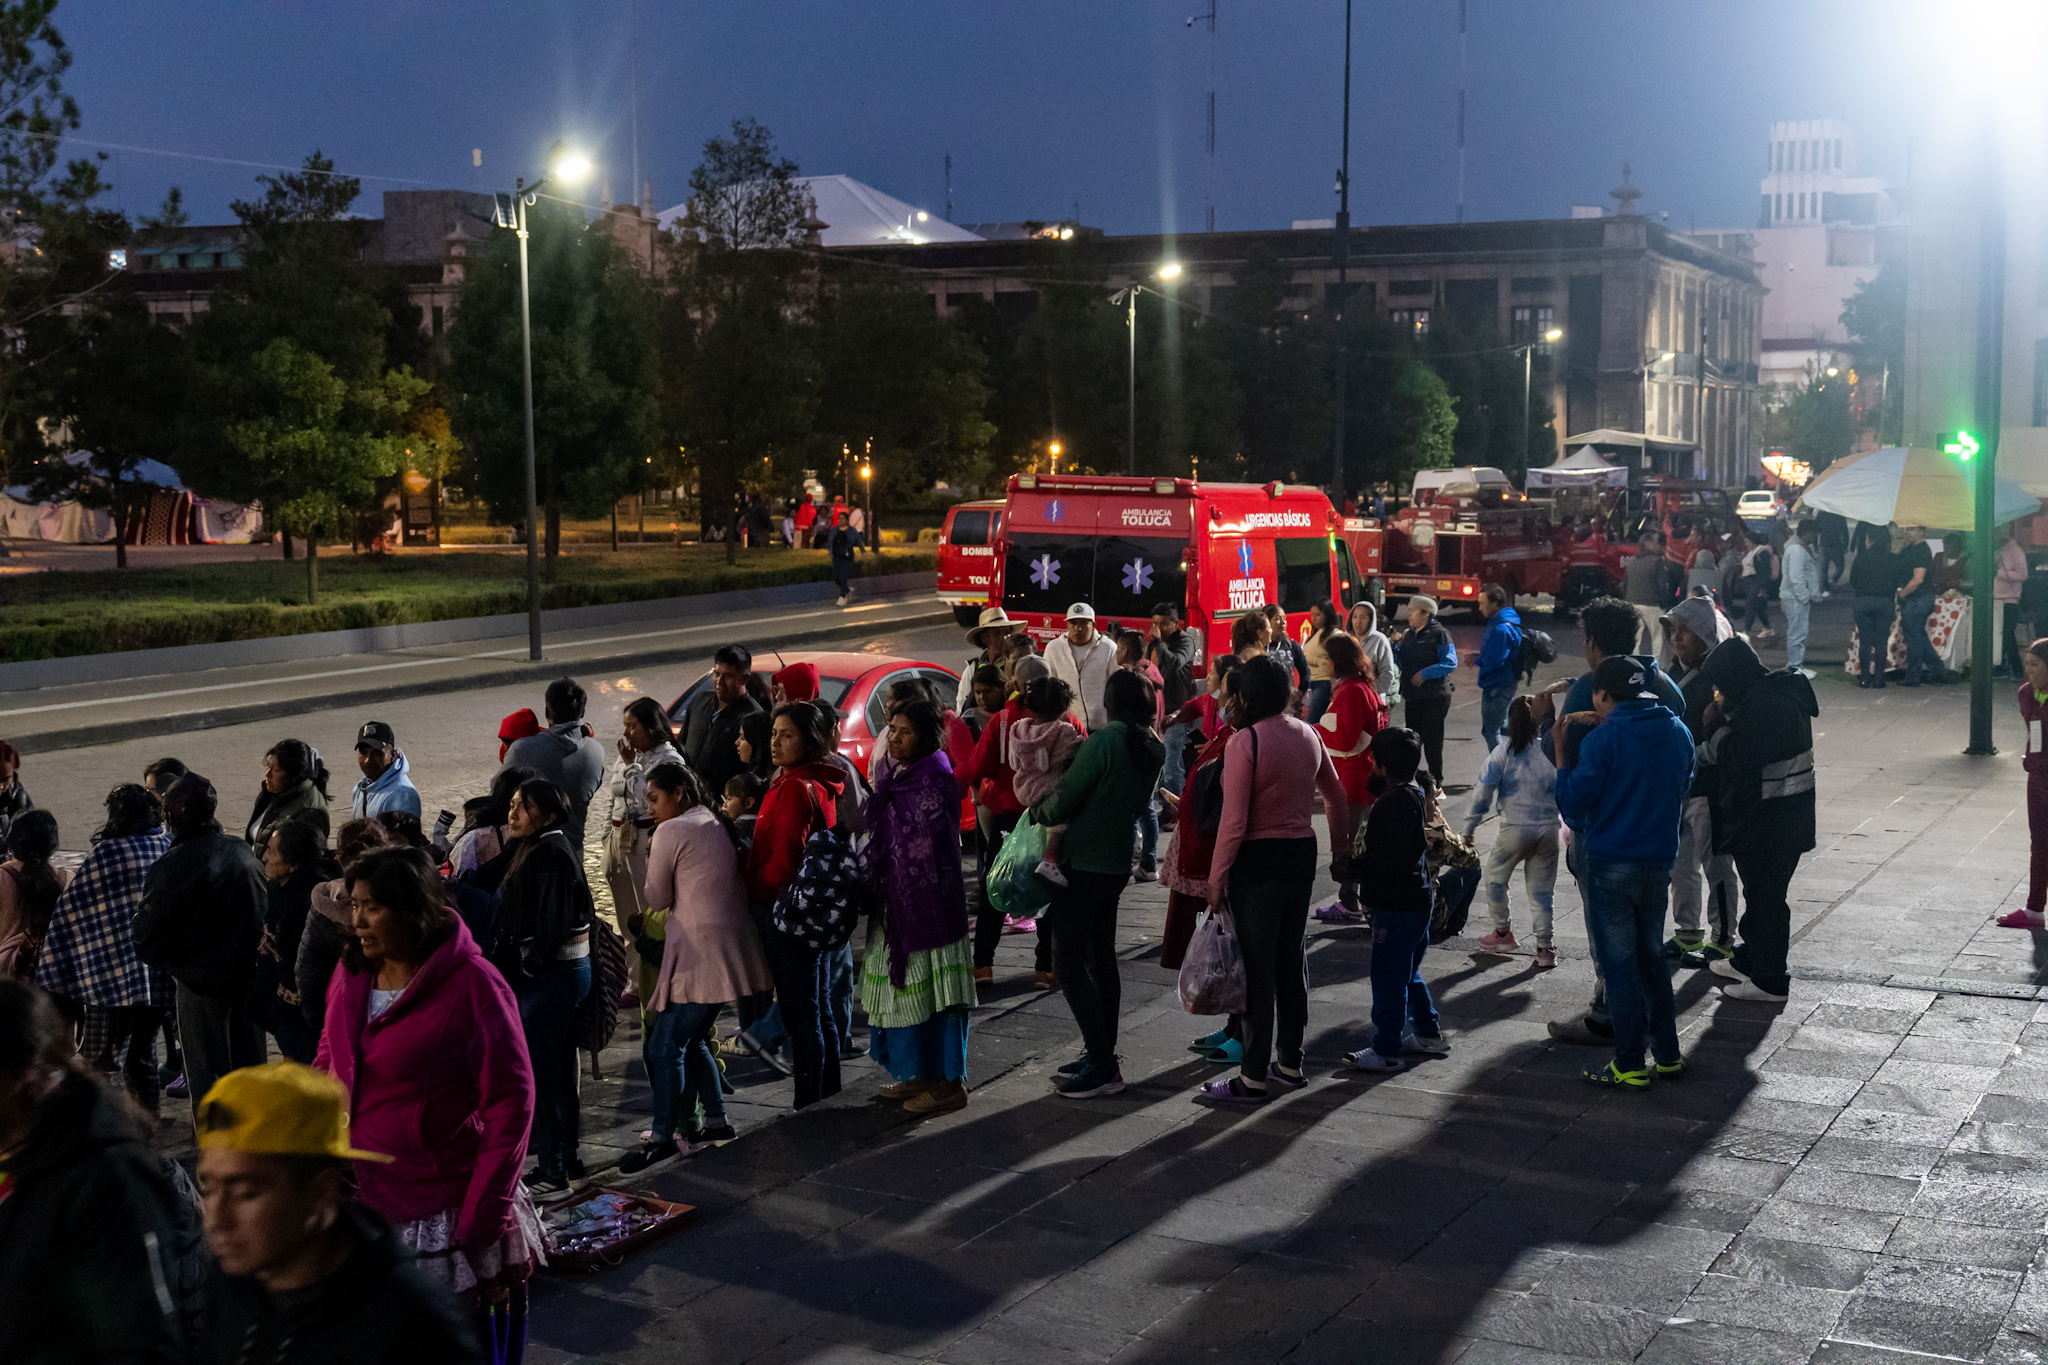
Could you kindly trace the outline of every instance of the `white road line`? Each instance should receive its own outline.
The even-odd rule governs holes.
[[[38,706],[0,710],[0,719],[129,702],[146,701],[249,688],[322,680],[367,673],[505,657],[526,653],[526,645],[518,647],[459,655],[399,661],[306,674],[284,676]],[[734,623],[715,623],[557,643],[558,648],[569,649],[715,631],[733,631]],[[787,623],[822,617],[843,617],[880,610],[891,604],[873,603],[862,606],[810,612],[783,618]]]

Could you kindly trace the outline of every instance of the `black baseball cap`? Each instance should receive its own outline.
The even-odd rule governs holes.
[[[1594,691],[1605,692],[1618,703],[1643,698],[1655,699],[1657,694],[1650,687],[1647,669],[1641,662],[1628,656],[1611,656],[1600,663],[1593,672]]]
[[[378,721],[365,722],[359,731],[355,748],[360,749],[366,745],[396,747],[395,733],[389,724]]]

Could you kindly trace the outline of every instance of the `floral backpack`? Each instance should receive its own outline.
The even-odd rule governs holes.
[[[850,940],[859,920],[873,909],[874,902],[865,848],[835,829],[821,829],[808,836],[796,876],[777,896],[769,915],[775,929],[821,951],[836,949]]]

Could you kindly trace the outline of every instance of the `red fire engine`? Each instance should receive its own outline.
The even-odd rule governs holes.
[[[937,557],[937,590],[939,598],[952,607],[957,623],[970,629],[977,623],[981,612],[995,600],[990,589],[995,575],[995,545],[1000,531],[1003,502],[999,500],[960,503],[948,511],[939,534]]]
[[[1209,654],[1225,649],[1231,621],[1271,601],[1287,614],[1290,632],[1298,634],[1310,606],[1355,595],[1362,580],[1348,544],[1336,534],[1340,519],[1321,489],[1278,483],[1263,485],[1206,483],[1184,478],[1017,475],[1009,481],[997,549],[997,591],[1005,611],[1042,640],[1062,631],[1067,606],[1086,601],[1096,610],[1098,629],[1149,628],[1153,606],[1165,600],[1181,604],[1184,623],[1200,631]]]

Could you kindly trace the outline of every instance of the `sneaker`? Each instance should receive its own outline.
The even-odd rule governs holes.
[[[1536,967],[1540,969],[1554,968],[1557,963],[1557,956],[1554,948],[1548,945],[1540,945],[1535,949],[1534,958]]]
[[[1243,1059],[1243,1042],[1236,1038],[1227,1038],[1205,1054],[1205,1059],[1211,1062],[1236,1066],[1241,1066]]]
[[[1722,989],[1724,997],[1747,1001],[1769,1003],[1785,1003],[1788,999],[1787,995],[1771,993],[1756,985],[1752,981],[1744,980],[1731,983]]]
[[[1048,859],[1042,859],[1036,866],[1034,870],[1035,875],[1057,886],[1064,888],[1069,885],[1067,878],[1059,866]]]
[[[1039,926],[1035,917],[1007,917],[1002,931],[1003,935],[1036,934]]]
[[[968,1092],[963,1082],[954,1081],[938,1084],[905,1104],[903,1112],[925,1117],[961,1111],[968,1104]]]
[[[848,599],[846,596],[842,595],[837,600],[836,605],[840,607],[846,606]]]
[[[1190,1050],[1199,1053],[1205,1053],[1222,1044],[1230,1036],[1226,1026],[1193,1041],[1190,1045]]]
[[[1212,1081],[1200,1086],[1192,1097],[1194,1103],[1233,1108],[1254,1108],[1265,1103],[1269,1097],[1266,1091],[1252,1089],[1239,1077],[1234,1077]]]
[[[1064,1076],[1071,1076],[1076,1075],[1086,1069],[1088,1062],[1086,1051],[1072,1061],[1057,1068],[1057,1074]]]
[[[1718,943],[1707,943],[1699,949],[1698,954],[1708,965],[1717,960],[1728,960],[1732,958],[1732,949],[1729,945]]]
[[[902,1101],[914,1098],[933,1088],[936,1083],[916,1078],[910,1080],[896,1082],[881,1088],[877,1093],[879,1098],[891,1101]]]
[[[1663,956],[1669,960],[1682,960],[1690,956],[1698,956],[1707,942],[1704,936],[1690,939],[1675,934],[1663,946]]]
[[[1113,1060],[1105,1065],[1089,1065],[1057,1086],[1057,1093],[1064,1098],[1079,1100],[1116,1094],[1125,1088],[1118,1060]]]
[[[1643,1090],[1649,1088],[1650,1076],[1647,1070],[1622,1071],[1616,1062],[1611,1060],[1601,1067],[1585,1070],[1582,1074],[1584,1079],[1594,1085],[1608,1088],[1632,1090]]]
[[[1611,1024],[1598,1024],[1588,1016],[1583,1014],[1569,1021],[1549,1021],[1547,1027],[1550,1037],[1559,1041],[1582,1045],[1611,1047],[1614,1041]]]
[[[2001,927],[2021,929],[2040,929],[2048,925],[2048,917],[2024,908],[2018,908],[1996,919],[1996,924]]]
[[[1135,874],[1135,880],[1144,883],[1156,882],[1160,879],[1156,859],[1142,859]]]
[[[734,1129],[727,1123],[697,1130],[690,1133],[686,1150],[692,1155],[702,1151],[722,1146],[735,1140],[737,1135]]]
[[[1511,929],[1503,928],[1489,932],[1479,940],[1479,946],[1482,950],[1503,952],[1513,950],[1518,946]]]
[[[587,1168],[579,1155],[572,1155],[565,1163],[565,1177],[571,1184],[584,1180],[587,1175]]]
[[[1660,1079],[1667,1080],[1675,1080],[1683,1077],[1687,1070],[1687,1063],[1682,1057],[1670,1062],[1656,1062],[1654,1066],[1655,1075]]]
[[[1306,1075],[1299,1072],[1289,1073],[1281,1069],[1276,1062],[1269,1064],[1267,1075],[1268,1083],[1290,1090],[1298,1090],[1304,1088],[1307,1083]]]
[[[1746,982],[1750,979],[1734,965],[1731,958],[1717,958],[1709,963],[1709,969],[1713,974],[1735,982]]]
[[[1809,680],[1816,679],[1818,675],[1815,670],[1803,666],[1799,666],[1793,670]]]
[[[189,1096],[189,1086],[185,1075],[180,1073],[162,1087],[162,1093],[165,1097],[175,1099],[183,1099]]]
[[[1345,1064],[1351,1068],[1373,1073],[1386,1073],[1403,1071],[1407,1064],[1397,1057],[1385,1057],[1373,1048],[1367,1047],[1345,1055]]]
[[[673,1138],[659,1142],[647,1141],[639,1149],[625,1154],[620,1160],[618,1169],[622,1175],[632,1175],[680,1154],[681,1148]]]
[[[1050,992],[1059,989],[1053,971],[1035,971],[1033,979],[1034,989],[1044,992]]]
[[[1314,911],[1313,916],[1319,923],[1354,924],[1363,922],[1366,917],[1363,912],[1350,910],[1336,900]]]
[[[1441,1034],[1433,1035],[1420,1035],[1413,1032],[1403,1033],[1402,1044],[1404,1053],[1414,1053],[1433,1056],[1447,1056],[1451,1048],[1448,1042]]]
[[[541,1195],[564,1192],[570,1187],[567,1179],[559,1173],[549,1174],[536,1170],[523,1177],[523,1183],[530,1194]]]

